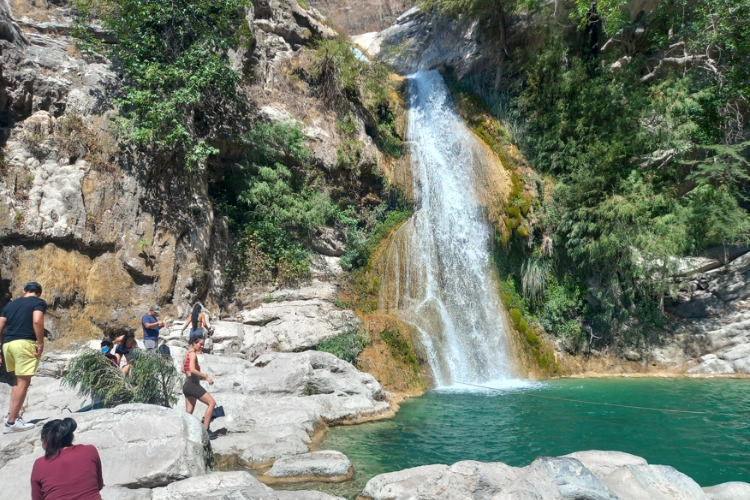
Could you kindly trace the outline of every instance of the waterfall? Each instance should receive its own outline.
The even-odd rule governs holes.
[[[491,229],[476,192],[478,164],[486,152],[455,111],[446,85],[437,71],[415,73],[409,77],[409,105],[408,138],[411,150],[412,181],[416,211],[413,217],[394,234],[385,255],[386,262],[380,289],[379,308],[393,311],[417,329],[438,387],[460,383],[485,383],[509,378],[511,374],[506,334],[494,270],[490,260]]]

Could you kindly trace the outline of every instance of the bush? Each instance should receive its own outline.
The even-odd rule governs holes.
[[[177,373],[171,358],[166,358],[155,352],[137,350],[132,366],[127,375],[111,363],[101,352],[84,348],[71,363],[62,378],[63,385],[77,389],[79,397],[95,399],[100,397],[104,407],[111,407],[128,403],[143,403],[169,407],[177,401],[177,395],[182,377]]]
[[[369,344],[369,340],[366,336],[359,333],[355,330],[351,330],[340,335],[324,341],[318,344],[315,348],[317,351],[328,352],[356,366],[357,358],[360,352]]]
[[[178,2],[166,2],[159,0],[75,0],[76,14],[73,33],[85,40],[84,49],[106,50],[117,63],[125,81],[120,106],[132,125],[132,138],[143,143],[153,144],[166,150],[179,148],[184,155],[187,168],[192,168],[218,151],[204,140],[207,130],[223,124],[231,128],[233,124],[225,120],[229,102],[236,100],[235,88],[240,75],[232,69],[227,52],[237,49],[243,41],[250,41],[251,37],[244,15],[244,8],[250,4],[248,0],[221,0],[217,1],[185,0]],[[105,29],[112,33],[117,42],[106,47],[95,44],[89,33],[88,24],[92,18],[98,18]]]
[[[381,338],[389,347],[394,358],[412,367],[415,372],[419,372],[419,364],[410,342],[404,334],[396,327],[389,326],[380,334]]]

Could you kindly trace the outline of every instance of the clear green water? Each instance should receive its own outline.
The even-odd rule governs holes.
[[[343,451],[352,461],[356,470],[353,480],[339,485],[302,485],[309,489],[319,489],[351,498],[360,492],[368,479],[378,474],[433,463],[451,464],[460,460],[501,461],[514,466],[525,466],[539,456],[556,456],[587,449],[618,450],[642,456],[651,463],[672,465],[704,486],[730,481],[750,481],[750,380],[622,379],[578,379],[546,382],[531,389],[501,392],[489,391],[432,391],[419,398],[405,402],[395,418],[361,425],[331,428],[321,448]],[[537,396],[564,398],[638,406],[714,412],[710,415],[670,413],[593,405],[543,398]]]

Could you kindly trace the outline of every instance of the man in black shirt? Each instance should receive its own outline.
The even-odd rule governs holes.
[[[5,306],[0,314],[0,343],[2,343],[2,353],[0,357],[0,364],[5,363],[8,371],[15,372],[17,379],[16,385],[12,387],[9,416],[2,433],[20,432],[33,429],[35,425],[26,423],[18,416],[26,396],[31,380],[37,369],[44,347],[44,315],[47,309],[47,303],[40,298],[42,291],[41,284],[34,282],[30,282],[25,285],[23,297],[10,302]]]

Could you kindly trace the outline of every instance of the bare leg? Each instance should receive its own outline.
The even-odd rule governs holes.
[[[186,403],[186,409],[187,413],[192,414],[193,414],[195,408],[196,402],[197,401],[195,397],[186,397],[185,401]]]
[[[17,376],[17,380],[16,385],[12,387],[11,393],[10,410],[8,421],[10,423],[14,423],[19,414],[25,400],[32,376]]]
[[[208,430],[210,425],[212,413],[216,405],[214,398],[207,392],[198,400],[207,405],[206,413],[205,413],[203,422],[206,430]]]

